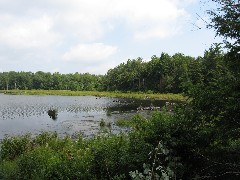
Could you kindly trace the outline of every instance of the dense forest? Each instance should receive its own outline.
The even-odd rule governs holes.
[[[14,89],[25,90],[29,89],[33,89],[40,90],[38,89],[47,90],[73,90],[77,91],[86,90],[95,90],[100,89],[102,78],[102,76],[90,75],[92,74],[87,73],[81,74],[77,73],[73,74],[66,74],[54,73],[52,74],[48,72],[46,73],[41,71],[35,72],[37,73],[27,72],[17,72],[11,71],[9,72],[4,72],[0,73],[0,89],[10,90]]]
[[[0,179],[118,179],[211,179],[239,179],[240,175],[240,43],[240,5],[239,0],[212,0],[216,5],[216,10],[209,11],[211,21],[208,27],[214,29],[217,35],[225,39],[223,44],[225,53],[221,52],[220,46],[216,45],[206,51],[204,57],[193,58],[179,54],[171,56],[163,53],[160,57],[153,56],[150,62],[146,62],[141,59],[131,60],[112,69],[104,76],[88,76],[99,79],[94,81],[93,89],[131,91],[184,92],[190,97],[188,101],[175,107],[174,113],[162,112],[155,113],[151,118],[147,119],[138,116],[126,122],[131,124],[132,130],[129,134],[111,135],[89,139],[72,140],[68,138],[60,139],[56,135],[42,134],[33,139],[28,136],[4,139],[1,146]],[[48,89],[52,86],[43,81],[45,77],[41,79],[42,85],[37,87],[33,84],[38,74],[29,73],[29,85],[21,85],[17,77],[11,78],[14,72],[1,73],[1,88],[36,88]],[[60,79],[64,77],[70,77],[75,75],[59,75]],[[53,79],[54,74],[48,73],[49,79]],[[66,89],[65,80],[60,88]],[[81,84],[77,80],[73,78],[72,81]],[[77,74],[75,78],[85,76]],[[47,73],[40,73],[43,77]],[[25,73],[15,73],[19,75]],[[70,89],[70,84],[66,85]]]
[[[206,50],[204,57],[200,57],[196,58],[177,53],[171,56],[166,53],[162,53],[160,57],[153,55],[150,61],[145,61],[140,58],[129,60],[108,71],[106,75],[92,75],[88,73],[81,74],[77,73],[73,74],[47,73],[39,71],[35,73],[29,72],[4,72],[0,73],[0,89],[5,90],[17,89],[24,90],[28,89],[59,90],[68,90],[79,91],[86,90],[91,91],[95,90],[102,91],[140,91],[147,92],[145,91],[165,93],[167,92],[174,93],[178,93],[187,92],[194,85],[206,83],[214,73],[217,73],[225,68],[222,60],[223,54],[220,49],[220,45],[216,45],[207,51]]]

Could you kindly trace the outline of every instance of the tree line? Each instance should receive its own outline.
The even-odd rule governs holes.
[[[129,60],[125,63],[121,63],[121,64],[114,68],[109,70],[106,75],[103,79],[104,83],[103,82],[104,89],[110,90],[112,91],[116,90],[125,91],[142,91],[163,92],[176,93],[187,92],[193,85],[202,84],[208,80],[213,72],[217,69],[222,68],[222,58],[223,54],[219,45],[215,45],[205,52],[204,56],[196,58],[179,53],[177,53],[172,56],[166,53],[162,53],[160,57],[152,56],[150,62],[145,62],[140,58]]]
[[[16,89],[25,90],[29,89],[33,89],[40,90],[38,89],[47,90],[64,90],[83,91],[83,90],[87,91],[96,90],[100,88],[102,76],[100,75],[93,75],[88,73],[80,74],[81,73],[68,74],[52,73],[39,71],[35,73],[29,72],[19,72],[12,71],[8,72],[4,72],[0,73],[0,89],[9,90]]]
[[[112,69],[109,69],[105,75],[96,75],[87,73],[61,74],[57,72],[53,73],[39,71],[35,73],[29,72],[15,72],[13,71],[0,73],[0,89],[4,90],[18,89],[22,90],[31,89],[56,90],[89,91],[134,91],[166,93],[177,93],[188,92],[192,86],[206,83],[213,75],[213,74],[218,72],[225,68],[222,60],[223,54],[219,45],[215,45],[205,52],[204,56],[196,58],[179,53],[177,53],[172,56],[166,53],[162,53],[160,57],[152,56],[150,61],[145,61],[141,58],[133,59],[129,59],[126,63],[122,63]]]

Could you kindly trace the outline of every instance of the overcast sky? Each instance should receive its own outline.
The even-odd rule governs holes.
[[[212,30],[206,29],[204,21],[209,21],[205,10],[211,7],[211,5],[200,3],[200,0],[0,0],[0,72],[7,71],[29,71],[33,72],[40,71],[48,72],[73,73],[77,72],[82,73],[87,72],[97,74],[105,74],[109,68],[112,68],[121,63],[134,58],[141,57],[145,60],[150,60],[152,55],[160,56],[163,51],[171,55],[178,52],[196,57],[203,55],[204,51],[209,48],[212,43],[219,42]],[[204,20],[200,19],[197,14],[199,14]]]

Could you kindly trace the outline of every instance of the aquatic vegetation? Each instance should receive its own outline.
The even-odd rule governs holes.
[[[1,93],[13,94],[16,95],[16,94],[21,95],[53,95],[72,96],[95,96],[100,98],[101,97],[108,97],[125,98],[144,99],[166,100],[182,101],[186,100],[186,96],[185,98],[182,94],[164,93],[166,94],[154,93],[149,94],[149,92],[145,93],[141,92],[127,92],[129,93],[116,91],[112,92],[108,92],[90,91],[80,91],[60,90],[10,90],[6,91],[4,90],[0,90]]]
[[[100,133],[109,133],[110,132],[111,134],[112,128],[112,122],[107,121],[103,119],[102,118],[99,124],[101,129],[100,128]]]
[[[117,126],[122,127],[130,127],[131,123],[131,121],[130,120],[122,119],[118,119],[115,123]]]
[[[49,117],[53,119],[54,120],[58,119],[57,118],[57,114],[58,116],[57,110],[53,109],[49,109],[51,110],[48,110],[48,113]]]
[[[100,127],[105,127],[106,125],[106,123],[102,118],[100,122]]]

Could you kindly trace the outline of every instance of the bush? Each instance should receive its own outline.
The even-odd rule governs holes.
[[[39,147],[30,152],[26,153],[20,157],[17,163],[19,169],[18,174],[18,179],[50,179],[49,175],[50,175],[55,166],[61,162],[61,159],[57,153],[51,149],[47,147]]]
[[[0,154],[1,160],[12,160],[16,158],[18,156],[27,151],[31,149],[32,147],[31,139],[29,134],[26,135],[17,137],[4,138],[1,143],[1,150]]]
[[[9,161],[3,160],[5,161],[1,161],[0,164],[0,179],[13,179],[17,177],[18,167],[16,162],[14,161]]]
[[[91,140],[91,145],[90,147],[92,152],[93,158],[91,171],[94,176],[95,174],[97,179],[110,179],[114,177],[115,176],[120,176],[125,173],[128,168],[128,156],[129,142],[127,136],[123,135],[116,135],[112,136],[108,136],[96,137],[95,139]]]

